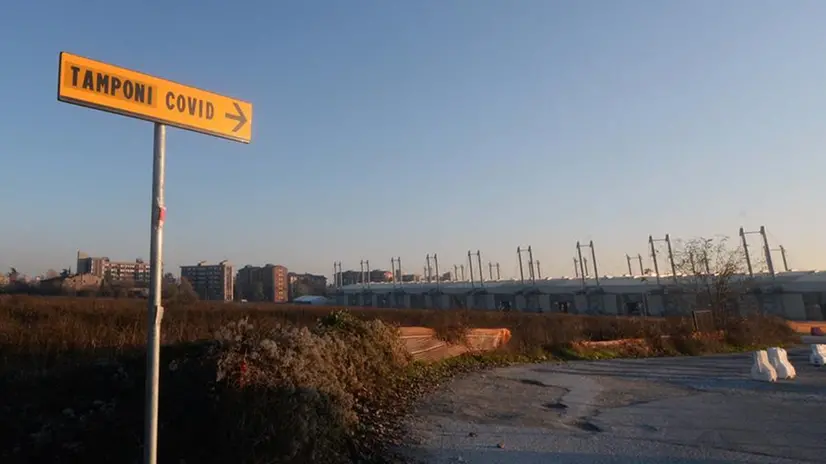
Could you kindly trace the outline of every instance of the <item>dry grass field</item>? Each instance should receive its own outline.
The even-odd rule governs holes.
[[[10,369],[47,369],[61,365],[110,357],[144,347],[146,338],[146,301],[128,299],[9,296],[2,296],[0,302],[0,372]],[[379,309],[352,308],[350,312],[362,320],[379,319],[391,325],[431,327],[450,339],[466,327],[485,328],[509,328],[515,336],[510,344],[512,349],[521,352],[528,352],[580,340],[607,340],[643,336],[649,332],[667,331],[667,326],[675,322],[661,319],[645,319],[562,315],[546,315],[511,312],[453,310]],[[284,324],[306,327],[314,326],[319,318],[339,308],[301,305],[247,304],[232,304],[200,302],[192,305],[166,307],[163,323],[162,344],[169,345],[213,338],[216,331],[231,321],[245,317],[258,328],[266,330]]]

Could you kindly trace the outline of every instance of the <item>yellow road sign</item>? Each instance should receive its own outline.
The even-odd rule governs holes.
[[[245,143],[251,142],[252,104],[240,100],[210,92],[68,53],[61,51],[59,65],[58,100],[65,102],[151,121]]]

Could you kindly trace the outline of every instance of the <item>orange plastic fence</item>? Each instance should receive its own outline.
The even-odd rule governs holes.
[[[400,332],[400,337],[414,359],[434,361],[456,356],[470,352],[481,352],[494,350],[507,343],[511,338],[511,332],[507,329],[471,329],[467,332],[464,343],[449,343],[438,339],[433,329],[422,327],[401,327]]]
[[[826,321],[787,321],[787,324],[794,330],[799,333],[804,334],[810,334],[812,328],[816,327],[820,327],[826,332]]]

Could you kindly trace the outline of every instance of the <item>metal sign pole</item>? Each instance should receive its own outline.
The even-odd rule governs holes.
[[[165,216],[164,195],[166,126],[157,122],[154,126],[153,175],[150,253],[150,274],[146,370],[144,436],[144,464],[157,464],[157,445],[159,394],[160,332],[163,315],[162,298],[162,272],[163,226]]]
[[[251,143],[253,105],[250,103],[65,52],[61,52],[59,57],[57,96],[58,101],[154,122],[154,139],[150,258],[150,274],[145,395],[144,464],[155,464],[157,460],[160,342],[160,332],[163,315],[162,298],[162,264],[163,228],[166,210],[164,205],[165,141],[167,125],[244,143]],[[167,104],[158,104],[164,94]]]

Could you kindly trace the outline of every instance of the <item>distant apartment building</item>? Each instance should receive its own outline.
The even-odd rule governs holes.
[[[353,285],[365,282],[379,283],[382,282],[390,282],[393,278],[393,274],[392,272],[379,269],[374,269],[369,272],[370,273],[352,270],[336,273],[336,275],[341,285]]]
[[[113,281],[124,282],[148,283],[150,278],[150,268],[149,264],[139,259],[132,261],[112,261],[107,257],[91,257],[85,253],[78,251],[77,256],[77,274],[90,274],[102,278],[108,278]]]
[[[349,270],[341,272],[337,272],[336,274],[341,285],[347,286],[348,285],[353,285],[361,282],[363,274],[358,271]]]
[[[292,300],[300,296],[309,295],[322,295],[326,293],[327,281],[327,277],[322,275],[317,275],[306,273],[301,274],[295,273],[289,273],[290,292],[289,299]]]
[[[236,279],[236,297],[239,300],[256,301],[264,301],[278,303],[284,303],[289,301],[289,290],[288,271],[285,266],[279,265],[268,264],[264,266],[254,266],[248,265],[238,271]]]
[[[99,289],[101,285],[102,278],[89,273],[66,276],[58,276],[50,278],[42,279],[40,283],[41,288],[48,288],[57,291],[65,291],[80,292],[86,290],[91,291]]]
[[[181,278],[187,280],[201,300],[216,301],[232,301],[234,292],[234,283],[233,266],[226,260],[216,264],[209,264],[203,261],[195,265],[181,266]]]
[[[421,280],[422,276],[417,274],[402,274],[401,270],[395,270],[395,277],[392,272],[388,281],[405,282],[416,282]],[[450,274],[449,272],[444,274],[445,276]],[[442,280],[447,280],[443,278]]]

